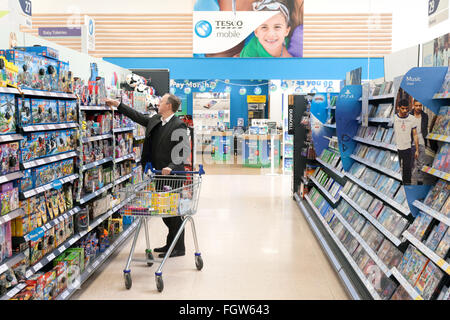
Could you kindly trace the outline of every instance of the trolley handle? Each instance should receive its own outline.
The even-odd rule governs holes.
[[[171,174],[199,174],[200,176],[204,174],[205,174],[205,172],[203,168],[203,165],[200,164],[199,166],[199,170],[197,171],[171,171]],[[162,170],[157,170],[153,168],[151,163],[149,162],[148,162],[145,167],[144,173],[148,173],[146,172],[150,169],[151,172],[155,174],[161,174],[162,172]]]

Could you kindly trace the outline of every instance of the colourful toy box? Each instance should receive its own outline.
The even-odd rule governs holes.
[[[54,124],[59,122],[58,104],[57,100],[46,100],[45,105],[45,110],[44,123],[52,123]]]
[[[14,94],[0,94],[0,134],[10,134],[16,132],[16,109],[15,98]]]
[[[72,285],[80,275],[80,257],[78,252],[70,252],[64,257],[64,261],[67,262],[68,268],[68,283]]]
[[[66,109],[66,101],[64,100],[58,100],[58,104],[59,122],[62,123],[67,122]]]
[[[9,86],[17,88],[18,84],[18,67],[13,63],[8,61],[4,56],[0,55],[0,87],[5,87]]]
[[[18,124],[24,127],[32,124],[31,113],[31,102],[29,98],[24,98],[18,97],[17,100],[17,104],[18,116],[17,121],[18,119]]]
[[[57,60],[59,59],[59,51],[53,48],[45,46],[35,45],[36,46],[16,47],[14,49],[18,50],[38,55]]]
[[[33,73],[34,71],[33,65],[36,61],[33,61],[33,54],[25,52],[18,50],[6,50],[5,54],[8,61],[13,63],[14,65],[18,67],[18,77],[17,75],[18,86],[25,89],[33,89],[36,85],[36,81]]]
[[[5,143],[0,145],[0,174],[5,175],[19,170],[19,142],[12,142],[10,143]]]
[[[66,106],[66,121],[69,122],[76,122],[78,121],[77,112],[77,104],[75,100],[67,100],[66,103],[65,108]]]

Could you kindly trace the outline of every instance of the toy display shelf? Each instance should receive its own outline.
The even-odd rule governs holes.
[[[448,181],[446,182],[450,182],[450,173],[447,173],[436,169],[428,166],[423,166],[422,171],[435,176],[442,179]]]
[[[114,163],[116,163],[116,164],[129,159],[133,159],[135,157],[134,153],[130,153],[130,154],[117,158],[114,159]]]
[[[310,180],[317,186],[323,195],[334,205],[339,201],[339,198],[337,199],[332,196],[316,179],[312,176],[310,176]]]
[[[81,142],[84,143],[101,140],[112,138],[113,138],[113,134],[111,133],[106,133],[108,134],[96,135],[98,136],[85,137],[81,138]]]
[[[21,200],[23,200],[39,194],[52,189],[54,188],[54,183],[55,181],[59,181],[63,184],[71,182],[79,178],[78,174],[72,174],[70,175],[56,180],[52,182],[38,187],[24,192],[19,193]]]
[[[75,207],[71,209],[55,218],[44,225],[36,229],[41,229],[43,233],[44,232],[54,227],[58,224],[62,222],[66,219],[72,216],[81,211],[80,207]],[[24,236],[25,241],[30,241],[30,234],[28,234]]]
[[[394,94],[386,94],[388,95],[371,96],[368,97],[369,102],[370,101],[379,100],[390,99],[394,99]],[[362,101],[362,97],[361,99],[360,97],[358,101]]]
[[[345,173],[339,171],[334,167],[330,164],[327,163],[321,159],[319,158],[321,157],[316,157],[316,159],[321,165],[325,167],[329,170],[334,173],[341,178],[343,178],[345,177]]]
[[[124,127],[122,128],[115,128],[113,129],[113,133],[118,133],[123,132],[132,131],[136,128],[134,127]]]
[[[307,195],[305,198],[314,211],[316,215],[333,240],[339,248],[344,256],[368,291],[375,300],[382,300],[371,284],[366,278],[354,260],[345,247],[338,238],[325,220],[309,198]]]
[[[398,151],[397,146],[393,144],[389,144],[385,143],[363,138],[355,136],[355,137],[351,138],[355,141],[367,144],[373,146],[382,148],[390,150],[396,152]]]
[[[398,203],[392,199],[390,199],[387,195],[383,194],[371,186],[369,186],[365,183],[351,174],[346,172],[346,176],[351,180],[367,191],[375,195],[381,200],[404,215],[405,216],[409,216],[410,212],[409,208],[407,208]]]
[[[391,272],[395,278],[399,281],[400,285],[405,289],[413,300],[424,300],[411,285],[403,276],[397,269],[398,268],[393,267],[391,270]]]
[[[413,203],[414,206],[423,212],[427,214],[445,224],[450,227],[450,218],[447,217],[441,213],[429,207],[423,203],[417,200],[416,199]]]
[[[79,232],[79,233],[74,235],[67,240],[56,249],[51,252],[44,257],[35,264],[27,269],[25,276],[28,279],[34,274],[43,268],[47,264],[54,260],[57,256],[61,254],[76,242],[82,238],[100,224],[107,219],[114,213],[121,209],[125,204],[132,200],[133,197],[131,197],[120,204],[116,206],[99,217],[90,224],[87,230]],[[12,297],[13,295],[9,296]]]
[[[134,136],[134,140],[138,140],[136,141],[141,140],[145,139],[145,135],[141,136]]]
[[[87,202],[113,187],[113,183],[111,183],[99,189],[92,193],[86,195],[82,197],[79,201],[80,205],[81,205]]]
[[[76,291],[98,268],[102,264],[108,259],[110,255],[126,241],[130,235],[136,228],[139,222],[136,220],[120,234],[120,235],[109,247],[92,262],[86,267],[84,271],[76,282],[72,284],[71,288],[67,288],[66,290],[59,294],[56,300],[68,300]]]
[[[11,173],[1,176],[0,177],[0,184],[2,184],[11,181],[15,180],[20,179],[23,177],[23,173],[21,171],[18,171]]]
[[[341,197],[353,207],[356,211],[362,215],[376,228],[388,239],[396,246],[398,247],[402,242],[400,239],[395,236],[373,217],[370,213],[363,209],[356,203],[346,194],[342,192],[341,193]]]
[[[132,177],[132,175],[134,174],[130,173],[126,175],[125,175],[114,181],[114,186],[119,184],[127,180]]]
[[[80,111],[109,111],[114,110],[110,107],[105,105],[103,106],[88,106],[80,105],[79,107]]]
[[[20,134],[12,133],[14,134],[10,134],[0,135],[0,143],[10,142],[15,141],[22,140],[25,138]]]
[[[112,157],[109,157],[99,160],[83,165],[80,169],[81,171],[85,171],[92,168],[96,167],[100,165],[114,160],[113,159]]]
[[[297,193],[294,193],[294,197],[301,211],[304,215],[307,221],[323,249],[332,265],[341,279],[347,290],[351,296],[355,300],[361,300],[361,298],[338,260],[335,254],[326,241],[323,237],[321,232],[316,225],[316,224],[310,215],[308,210],[306,209]],[[312,204],[308,196],[305,197],[307,201],[313,209],[315,208]]]
[[[403,236],[405,238],[418,249],[426,256],[437,265],[445,272],[449,275],[450,275],[450,265],[443,259],[425,245],[411,234],[408,231],[404,231]]]
[[[75,94],[71,93],[58,92],[44,91],[29,89],[18,89],[10,87],[0,87],[0,93],[6,93],[19,94],[29,96],[36,96],[43,97],[58,98],[71,99],[75,99],[77,98]]]
[[[443,93],[436,93],[433,97],[433,99],[450,99],[450,92],[447,92]]]
[[[136,156],[135,154],[134,159],[136,163],[137,163],[141,162],[141,156]]]
[[[50,124],[43,124],[26,126],[22,127],[22,130],[27,133],[27,132],[44,131],[54,130],[63,129],[77,128],[78,124],[74,122],[68,122],[70,123]]]
[[[27,169],[46,164],[74,157],[77,157],[77,152],[73,151],[69,152],[68,152],[60,154],[34,160],[26,162],[23,162],[22,165],[23,169]]]
[[[9,94],[19,94],[19,90],[13,87],[0,87],[0,93]]]
[[[385,168],[379,165],[362,158],[358,156],[351,154],[351,158],[367,166],[377,170],[401,182],[402,182],[402,177],[400,173],[394,171],[387,168]]]
[[[4,224],[18,217],[20,217],[24,215],[25,213],[23,209],[22,208],[18,208],[18,209],[13,210],[8,213],[4,215],[0,216],[0,225]]]
[[[351,225],[345,219],[340,213],[340,212],[335,209],[333,211],[335,215],[340,221],[344,226],[360,244],[371,258],[374,261],[387,277],[391,277],[391,272],[388,268],[384,263],[377,255],[373,250],[365,241],[360,235],[359,233],[355,231]]]
[[[450,136],[447,135],[443,135],[431,133],[429,134],[428,134],[426,138],[428,139],[450,143]]]
[[[0,275],[2,274],[10,268],[18,263],[22,260],[25,259],[25,254],[21,252],[16,254],[4,261],[0,264]]]
[[[323,124],[324,127],[333,128],[331,129],[336,129],[336,124],[335,123],[333,124]]]

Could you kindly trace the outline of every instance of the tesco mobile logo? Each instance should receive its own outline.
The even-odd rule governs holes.
[[[195,29],[195,31],[196,35],[202,38],[205,38],[211,35],[212,31],[212,27],[210,23],[209,22],[205,20],[200,20],[202,21],[197,22],[194,29]]]

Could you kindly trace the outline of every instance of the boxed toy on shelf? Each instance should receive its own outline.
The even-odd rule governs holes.
[[[440,109],[432,129],[431,133],[435,134],[446,135],[446,136],[450,135],[450,106],[441,106]]]
[[[82,113],[82,122],[83,124],[82,129],[82,133],[83,137],[88,137],[100,135],[110,133],[112,132],[112,113],[100,113],[90,114]]]
[[[1,52],[0,54],[0,87],[17,87],[18,85],[18,67],[13,63],[8,61],[5,56],[1,55]]]
[[[0,134],[8,134],[16,132],[16,111],[15,94],[6,94],[0,93]]]
[[[133,141],[134,143],[133,134],[130,132],[126,133],[120,133],[116,135],[115,150],[115,158],[119,158],[127,155],[132,153],[133,151]]]

